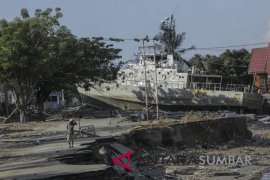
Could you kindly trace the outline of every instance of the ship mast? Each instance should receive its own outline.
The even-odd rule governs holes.
[[[148,92],[147,75],[146,59],[145,57],[146,53],[145,52],[145,48],[146,48],[144,43],[145,41],[149,42],[149,39],[147,35],[146,37],[142,39],[143,47],[143,60],[144,72],[145,90],[145,110],[147,122],[149,119],[149,114],[148,109],[149,111],[148,102]],[[157,120],[159,120],[159,109],[158,92],[158,88],[157,71],[156,53],[156,46],[149,46],[149,48],[153,48],[154,52],[154,57],[155,75],[155,94],[156,106]],[[155,40],[154,38],[153,40]]]
[[[146,105],[145,110],[147,122],[148,120],[148,91],[147,80],[146,69],[145,54],[145,50],[144,41],[149,41],[148,36],[145,37],[145,39],[144,37],[142,41],[143,45],[143,57],[144,71],[145,79],[144,77],[145,83],[145,107]]]
[[[157,120],[159,120],[159,106],[158,102],[159,104],[158,99],[158,87],[157,74],[157,70],[156,55],[156,46],[154,46],[154,57],[155,71],[155,83],[156,97],[156,109],[157,113],[156,111],[157,115],[156,113],[157,117]]]

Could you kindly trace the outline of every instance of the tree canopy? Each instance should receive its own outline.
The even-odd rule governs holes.
[[[57,7],[54,11],[49,8],[45,10],[37,9],[33,17],[30,16],[27,9],[21,9],[21,17],[17,17],[13,20],[9,22],[5,20],[0,20],[0,82],[10,89],[13,95],[17,108],[21,111],[20,121],[22,122],[24,118],[24,113],[26,108],[34,98],[38,103],[42,103],[52,90],[79,85],[83,85],[85,88],[89,88],[92,82],[101,81],[106,78],[115,76],[118,66],[113,65],[111,61],[119,57],[120,49],[116,49],[111,46],[107,46],[101,39],[77,38],[67,27],[60,25],[59,20],[62,16],[61,9]]]
[[[180,55],[189,50],[194,48],[194,46],[191,47],[186,49],[182,48],[183,49],[180,48],[182,45],[185,38],[186,32],[178,33],[176,31],[175,19],[173,15],[172,14],[170,18],[166,18],[164,22],[163,20],[160,25],[160,33],[154,37],[156,38],[154,39],[158,40],[161,51],[165,53],[166,54],[171,54],[175,57],[179,59],[180,59]]]
[[[248,66],[250,59],[250,53],[245,49],[242,49],[238,50],[227,50],[218,56],[214,55],[208,55],[204,56],[198,55],[199,54],[193,56],[190,61],[191,64],[196,67],[205,69],[208,74],[213,74],[222,75],[225,77],[231,77],[233,82],[235,83],[242,84],[250,84],[252,83],[252,79],[251,75],[248,74]]]

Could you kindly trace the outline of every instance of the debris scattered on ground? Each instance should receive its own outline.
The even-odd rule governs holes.
[[[223,116],[219,113],[213,112],[190,112],[185,116],[186,120],[180,121],[179,118],[166,118],[159,121],[145,121],[135,122],[123,120],[130,113],[115,112],[115,117],[95,119],[84,115],[81,119],[81,127],[89,127],[94,126],[96,134],[100,136],[85,137],[75,139],[75,148],[68,148],[65,132],[67,121],[62,118],[65,111],[50,116],[56,119],[45,122],[31,122],[27,124],[12,123],[0,127],[0,152],[1,156],[0,161],[0,180],[3,175],[10,178],[14,177],[14,170],[17,170],[16,178],[22,177],[22,166],[27,172],[25,175],[32,177],[34,171],[43,174],[39,168],[35,169],[36,166],[42,166],[43,171],[47,171],[50,176],[57,176],[49,169],[53,167],[63,174],[58,177],[64,179],[67,170],[71,166],[80,173],[70,172],[72,177],[76,179],[94,179],[98,177],[103,179],[120,178],[148,179],[150,178],[177,179],[215,179],[219,178],[228,179],[232,178],[243,179],[255,179],[262,176],[262,174],[270,171],[266,169],[270,162],[269,157],[270,135],[270,126],[264,124],[253,115],[248,115],[228,117]],[[248,155],[252,158],[250,166],[203,165],[196,163],[192,157],[197,157],[201,155],[206,156],[231,156]],[[133,172],[113,163],[113,159],[122,155],[131,150],[130,162],[126,157],[119,162],[132,166]],[[187,161],[178,164],[174,164],[172,158],[185,157]],[[142,163],[143,159],[148,157],[152,158],[150,167]],[[161,155],[156,163],[154,157],[155,153]],[[74,118],[77,122],[80,115],[78,111]],[[105,110],[104,116],[110,115],[109,111]],[[247,119],[247,125],[243,124],[243,119]],[[79,112],[88,111],[87,109],[81,110]],[[66,170],[60,169],[59,164]],[[100,170],[93,167],[102,167]],[[78,127],[75,131],[79,134]],[[99,109],[97,113],[103,113]],[[41,179],[48,176],[40,176]],[[94,134],[92,128],[90,133]],[[169,163],[162,163],[162,160]],[[73,109],[71,112],[79,110]],[[82,168],[85,166],[88,170]]]
[[[214,119],[220,117],[222,117],[216,113],[215,113],[208,111],[190,111],[190,112],[186,114],[182,119],[181,117],[182,122],[192,122],[201,121]]]

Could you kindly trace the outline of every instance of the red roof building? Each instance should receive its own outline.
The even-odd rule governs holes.
[[[249,74],[253,74],[254,76],[254,80],[253,85],[259,89],[263,92],[268,92],[268,91],[270,88],[270,45],[269,43],[268,47],[258,48],[252,49],[251,59],[249,64],[248,71]]]

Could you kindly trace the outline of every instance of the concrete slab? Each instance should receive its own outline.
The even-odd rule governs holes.
[[[11,170],[3,171],[0,172],[0,179],[15,179],[19,180],[38,179],[47,178],[59,176],[64,175],[78,174],[90,172],[100,171],[105,170],[109,168],[110,167],[104,164],[83,165],[74,165],[60,164],[56,164],[54,165],[43,166],[37,167],[28,167],[20,169]]]
[[[23,147],[13,148],[12,151],[9,149],[0,149],[1,158],[6,158],[11,160],[6,163],[0,164],[0,179],[40,179],[58,176],[67,176],[72,174],[74,176],[77,174],[94,172],[97,171],[105,171],[110,167],[104,164],[80,165],[73,165],[61,163],[61,162],[54,158],[59,156],[63,156],[76,153],[83,148],[82,143],[88,143],[96,141],[94,138],[83,138],[81,139],[76,139],[75,141],[74,148],[68,148],[68,144],[66,140],[50,141],[41,144],[35,145],[27,145],[27,147]]]

